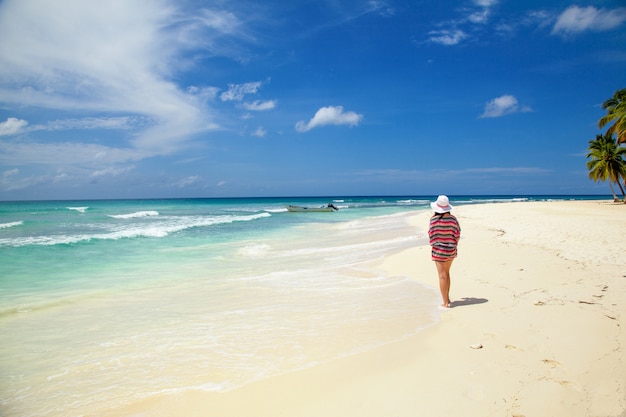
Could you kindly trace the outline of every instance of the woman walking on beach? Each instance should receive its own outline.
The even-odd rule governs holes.
[[[428,232],[430,244],[432,248],[432,259],[435,263],[437,269],[441,294],[443,302],[442,307],[446,308],[450,308],[450,300],[449,296],[450,286],[450,270],[452,262],[457,255],[457,245],[460,238],[460,226],[455,216],[450,213],[452,207],[449,203],[448,197],[444,195],[439,195],[436,202],[430,204],[435,213],[431,218]]]

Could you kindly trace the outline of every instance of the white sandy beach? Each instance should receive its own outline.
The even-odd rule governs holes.
[[[461,224],[462,234],[458,258],[452,266],[452,308],[441,313],[441,322],[405,341],[312,368],[265,380],[225,393],[193,392],[170,394],[140,402],[111,414],[129,416],[261,416],[325,417],[438,416],[593,417],[626,416],[626,334],[624,330],[626,315],[626,206],[606,201],[490,203],[453,209]],[[433,287],[438,285],[429,247],[416,247],[385,258],[377,267],[396,275],[405,275]],[[421,213],[413,219],[417,235],[425,235],[430,213]]]

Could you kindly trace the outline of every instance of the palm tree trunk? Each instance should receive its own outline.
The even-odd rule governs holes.
[[[626,195],[624,189],[618,179],[617,183],[621,191],[623,197],[623,201],[626,205]]]
[[[618,200],[618,199],[614,191],[614,189],[611,181],[609,179],[608,183],[609,182],[610,189],[614,199],[614,202],[617,202]]]

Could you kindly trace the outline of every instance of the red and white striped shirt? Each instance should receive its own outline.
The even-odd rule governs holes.
[[[452,259],[457,256],[457,245],[460,238],[460,234],[461,230],[458,221],[455,216],[449,213],[436,214],[431,217],[430,222],[428,235],[430,244],[432,248],[432,259],[435,261],[446,261]]]

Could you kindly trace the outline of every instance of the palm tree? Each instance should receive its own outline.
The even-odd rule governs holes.
[[[626,143],[626,88],[618,90],[614,93],[613,97],[605,101],[602,105],[603,109],[607,110],[607,114],[598,120],[598,124],[601,129],[610,122],[614,123],[607,129],[606,134],[611,135],[615,134],[617,137],[617,144]]]
[[[608,180],[615,201],[618,201],[613,189],[612,183],[617,183],[619,187],[626,204],[626,197],[624,189],[620,183],[620,178],[626,179],[626,161],[623,159],[626,154],[626,147],[618,146],[612,134],[607,134],[603,135],[597,135],[595,140],[590,140],[587,157],[592,159],[587,162],[587,167],[589,170],[589,177],[595,182]]]

